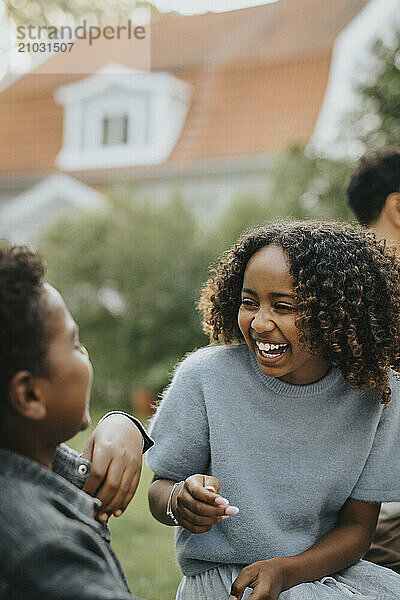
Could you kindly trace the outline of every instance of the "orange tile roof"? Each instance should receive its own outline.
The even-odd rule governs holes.
[[[337,35],[369,0],[281,0],[276,3],[232,12],[163,19],[151,25],[152,70],[167,70],[191,84],[194,90],[192,103],[181,135],[168,161],[172,165],[183,165],[206,158],[250,155],[275,152],[295,143],[308,140],[313,131],[326,89],[330,67],[332,46]],[[58,54],[50,58],[60,74],[45,74],[46,64],[20,79],[0,94],[0,173],[50,172],[55,169],[55,158],[62,144],[63,109],[54,101],[54,90],[83,76],[63,73],[68,54]],[[92,73],[110,62],[119,62],[134,69],[134,59],[129,52],[129,41],[114,43],[110,40],[98,40],[89,52],[74,53],[75,61],[79,55],[80,67]]]
[[[172,163],[209,157],[242,155],[275,152],[298,142],[307,141],[314,128],[323,99],[329,73],[331,59],[330,52],[326,54],[292,62],[253,66],[246,68],[214,69],[204,70],[199,77],[196,88],[198,92],[192,104],[183,133],[169,160]]]
[[[330,49],[339,33],[370,0],[280,0],[275,3],[224,13],[210,13],[188,17],[182,17],[170,20],[165,19],[153,24],[152,35],[152,68],[157,69],[173,70],[218,62],[259,60],[266,62],[287,60],[307,54]]]

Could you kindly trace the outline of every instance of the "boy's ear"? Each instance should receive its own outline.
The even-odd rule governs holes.
[[[18,371],[13,377],[9,385],[9,395],[10,403],[13,409],[22,416],[33,421],[39,421],[45,418],[47,413],[46,404],[40,386],[37,385],[36,378],[28,371]]]
[[[385,210],[389,219],[394,226],[400,229],[400,192],[393,192],[387,196],[385,203]]]

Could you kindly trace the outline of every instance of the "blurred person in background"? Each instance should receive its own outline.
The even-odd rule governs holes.
[[[364,155],[350,178],[347,190],[348,203],[361,224],[374,229],[378,238],[383,238],[394,244],[400,257],[400,146],[384,148]],[[374,541],[369,552],[364,558],[400,573],[400,502],[383,503],[381,510]]]
[[[347,190],[348,203],[361,224],[374,229],[378,238],[384,238],[396,244],[398,254],[400,254],[400,146],[395,147],[389,147],[364,155],[350,178]]]

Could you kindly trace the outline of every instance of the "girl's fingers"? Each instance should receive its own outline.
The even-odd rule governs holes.
[[[183,519],[189,522],[194,525],[199,526],[211,526],[220,520],[221,517],[216,515],[210,516],[203,516],[198,514],[191,511],[184,506],[179,512],[179,522]]]
[[[120,516],[125,510],[133,498],[136,492],[139,483],[140,477],[140,472],[136,472],[132,480],[131,481],[131,485],[130,489],[121,503],[119,507],[117,507],[118,514],[115,514],[115,510],[114,512],[115,516]]]
[[[183,485],[179,487],[176,498],[176,507],[178,519],[182,526],[194,533],[202,533],[209,530],[214,524],[223,520],[240,511],[236,507],[230,506],[228,500],[219,495],[216,490],[220,489],[219,481],[214,477],[196,474],[186,479]]]
[[[249,568],[241,570],[236,578],[233,583],[231,587],[230,595],[228,600],[241,600],[246,587],[253,587],[255,579],[254,575]]]
[[[139,480],[140,474],[131,468],[127,468],[124,472],[117,492],[107,505],[103,505],[101,512],[107,512],[110,514],[119,511],[118,516],[124,511],[135,493]]]
[[[218,479],[212,476],[205,475],[204,478],[203,482],[203,486],[206,490],[211,491],[217,494],[219,493],[220,489],[220,483]]]
[[[102,506],[99,511],[99,514],[110,512],[110,508],[113,504],[113,499],[117,494],[121,486],[124,473],[121,469],[121,467],[118,461],[112,461],[109,467],[104,481],[95,496],[102,502]]]
[[[197,501],[196,499],[192,497],[189,493],[182,490],[177,499],[178,508],[182,507],[197,515],[204,517],[213,518],[224,515],[225,514],[226,506],[220,506],[216,504],[212,505]]]
[[[201,502],[215,506],[217,504],[228,506],[229,502],[217,494],[213,489],[219,490],[220,486],[219,482],[215,477],[200,475],[195,475],[188,478],[185,482],[184,488],[186,489],[192,497]],[[218,497],[218,502],[215,501]]]

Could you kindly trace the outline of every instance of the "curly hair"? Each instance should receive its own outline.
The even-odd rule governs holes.
[[[390,401],[388,369],[400,370],[400,299],[399,262],[394,252],[382,241],[377,241],[373,233],[360,227],[339,223],[308,222],[284,222],[263,226],[248,233],[223,255],[217,267],[210,272],[210,278],[204,286],[198,306],[203,315],[203,328],[210,336],[212,342],[222,341],[226,344],[245,341],[237,322],[244,271],[249,260],[259,249],[272,244],[282,248],[287,257],[297,306],[296,325],[299,331],[299,342],[313,353],[322,353],[328,363],[339,368],[349,385],[360,392],[374,388],[383,404]]]
[[[388,147],[380,150],[366,154],[361,158],[357,167],[351,176],[347,188],[347,196],[349,205],[362,225],[371,225],[377,221],[384,206],[387,196],[394,192],[400,192],[400,147]]]
[[[18,246],[0,246],[0,394],[2,401],[6,398],[8,391],[8,386],[12,378],[18,371],[27,370],[36,375],[47,374],[46,354],[47,350],[47,338],[48,334],[45,322],[45,311],[42,298],[43,290],[44,265],[39,255],[30,251],[26,247]]]

